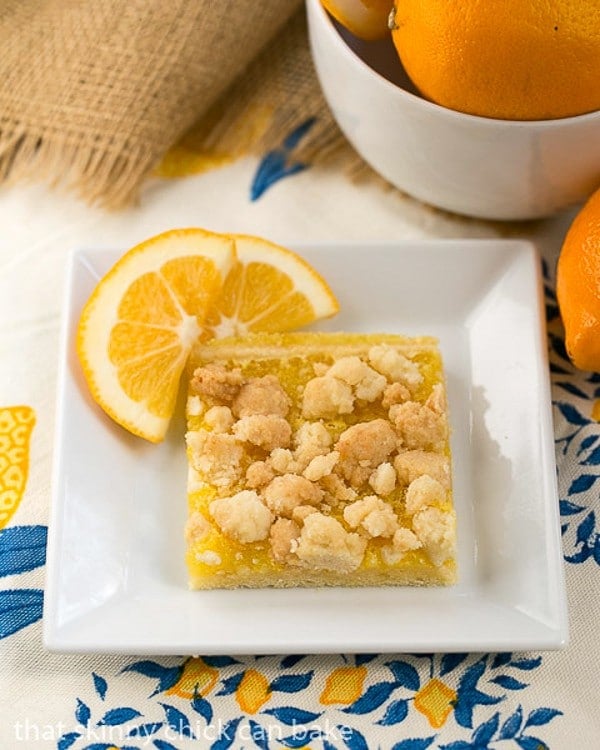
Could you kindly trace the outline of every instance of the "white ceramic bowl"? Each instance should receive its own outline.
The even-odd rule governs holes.
[[[542,121],[506,121],[463,114],[437,105],[419,96],[404,72],[390,40],[374,43],[360,42],[339,28],[321,6],[320,0],[307,0],[309,31],[313,60],[326,99],[341,129],[360,155],[382,176],[402,190],[424,201],[448,210],[476,217],[507,220],[542,217],[583,200],[600,184],[600,111],[575,117]]]

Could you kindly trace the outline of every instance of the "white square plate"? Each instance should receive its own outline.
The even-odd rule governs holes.
[[[88,250],[74,253],[68,284],[59,384],[55,464],[44,624],[45,646],[55,651],[154,654],[487,651],[560,648],[567,642],[567,618],[558,514],[552,420],[539,259],[529,243],[501,239],[325,245],[297,248],[330,282],[342,305],[338,317],[319,325],[320,329],[437,335],[445,361],[451,418],[455,502],[458,516],[459,585],[449,588],[420,589],[400,588],[253,590],[191,592],[187,589],[182,533],[186,512],[186,461],[181,417],[161,446],[149,445],[113,424],[92,402],[82,378],[74,349],[75,331],[80,311],[96,282],[121,254],[115,251]]]

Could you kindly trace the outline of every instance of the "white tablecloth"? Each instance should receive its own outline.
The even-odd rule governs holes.
[[[514,236],[536,240],[547,265],[548,302],[555,348],[561,347],[552,293],[554,268],[561,241],[572,214],[522,226],[487,223],[444,214],[377,185],[352,185],[344,177],[309,169],[275,183],[259,200],[250,201],[250,187],[257,164],[245,159],[215,171],[182,180],[152,182],[145,191],[140,206],[111,215],[40,187],[24,187],[0,193],[0,478],[9,483],[7,451],[17,437],[29,451],[29,474],[21,502],[0,532],[0,746],[3,750],[145,748],[168,750],[196,747],[270,748],[289,747],[416,750],[420,748],[553,750],[600,747],[598,616],[600,609],[600,523],[596,518],[599,508],[600,426],[597,421],[600,378],[575,372],[555,351],[553,385],[556,448],[571,629],[570,645],[562,652],[514,654],[410,655],[202,658],[150,658],[96,655],[66,656],[44,652],[41,639],[44,549],[49,512],[59,333],[67,255],[72,248],[98,246],[125,248],[167,228],[194,225],[217,230],[258,234],[284,244],[335,240]],[[307,736],[294,735],[294,724],[313,728]],[[15,438],[14,419],[26,425]]]

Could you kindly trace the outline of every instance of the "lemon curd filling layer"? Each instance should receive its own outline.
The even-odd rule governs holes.
[[[436,339],[369,334],[296,333],[292,334],[262,334],[236,339],[224,339],[197,347],[193,355],[187,407],[187,433],[189,517],[186,525],[187,559],[191,589],[284,586],[449,585],[456,581],[455,544],[455,516],[452,499],[449,436],[444,374]]]

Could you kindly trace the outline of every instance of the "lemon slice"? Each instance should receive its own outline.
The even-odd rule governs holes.
[[[240,336],[256,332],[281,332],[302,327],[320,319],[330,317],[339,311],[339,303],[328,285],[312,266],[294,252],[259,237],[243,235],[229,235],[235,243],[236,260],[226,277],[222,289],[208,313],[201,337],[205,340],[213,337]]]
[[[131,432],[153,442],[163,440],[175,406],[180,378],[191,348],[201,331],[209,308],[234,261],[234,244],[233,239],[199,229],[191,228],[168,231],[139,244],[127,252],[99,282],[82,312],[77,333],[77,351],[92,397],[111,418]]]

